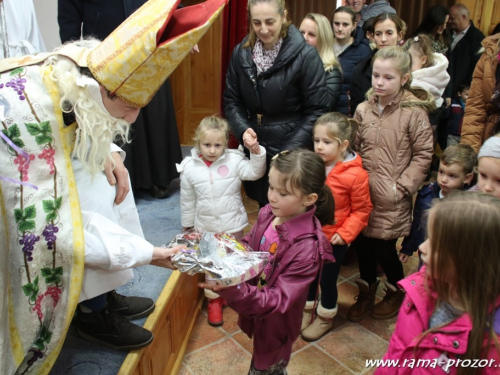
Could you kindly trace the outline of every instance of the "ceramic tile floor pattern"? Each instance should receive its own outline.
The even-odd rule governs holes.
[[[287,368],[289,375],[362,374],[372,374],[374,369],[365,367],[365,360],[381,358],[386,352],[389,340],[395,326],[396,318],[383,321],[373,319],[369,317],[358,323],[349,322],[346,318],[346,313],[357,294],[357,288],[354,281],[359,276],[356,264],[348,266],[343,266],[338,282],[339,300],[338,298],[339,314],[335,317],[333,329],[319,340],[312,343],[305,342],[300,338],[294,343],[291,360]],[[220,327],[212,327],[207,322],[206,301],[192,333],[179,375],[244,375],[248,373],[252,349],[252,341],[237,326],[237,315],[230,307],[224,308],[224,324]],[[258,206],[252,200],[244,199],[251,225],[255,222],[258,212]],[[416,271],[418,260],[413,257],[404,266],[406,275]],[[384,295],[382,284],[378,291],[378,300]]]

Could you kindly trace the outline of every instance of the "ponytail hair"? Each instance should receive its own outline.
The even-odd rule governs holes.
[[[386,60],[392,60],[394,69],[402,76],[408,74],[409,78],[405,84],[400,88],[410,92],[417,97],[418,101],[410,101],[411,105],[417,104],[423,106],[429,111],[435,110],[436,106],[433,96],[426,90],[418,87],[411,87],[412,80],[411,67],[411,56],[408,51],[400,47],[394,46],[389,47],[386,47],[378,51],[372,59],[372,66],[377,59]],[[367,99],[375,93],[372,87],[366,94]]]
[[[299,192],[305,196],[312,194],[317,194],[316,209],[315,215],[322,225],[334,224],[335,202],[331,190],[325,183],[326,177],[324,163],[320,156],[311,151],[303,149],[296,149],[291,151],[282,151],[274,157],[271,162],[271,168],[275,168],[283,177],[281,183],[285,186],[289,185],[295,192]]]
[[[433,52],[432,41],[428,35],[424,34],[420,34],[416,36],[407,40],[403,48],[405,51],[409,51],[411,47],[415,49],[414,50],[418,52],[419,56],[426,56],[426,61],[423,68],[431,67],[435,65],[435,61]]]
[[[350,143],[347,149],[348,152],[352,152],[352,146],[354,143],[357,134],[357,130],[359,125],[355,119],[349,118],[343,114],[338,112],[331,112],[323,115],[319,117],[314,126],[322,125],[326,127],[327,134],[330,138],[338,140],[340,144],[341,143],[346,140]]]

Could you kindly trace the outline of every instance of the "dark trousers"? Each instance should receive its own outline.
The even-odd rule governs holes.
[[[324,263],[321,275],[320,288],[321,286],[321,305],[326,309],[333,309],[337,304],[338,297],[337,282],[343,260],[347,251],[348,245],[336,245],[332,246],[333,254],[335,261],[334,263]],[[318,284],[319,274],[318,275],[309,288],[308,301],[314,301],[316,297]]]
[[[107,294],[105,293],[92,298],[88,300],[82,301],[81,304],[91,310],[94,311],[102,310],[105,306],[107,301]]]
[[[356,240],[356,248],[358,252],[358,261],[360,273],[360,277],[369,284],[374,283],[377,279],[377,262],[382,267],[387,277],[387,281],[395,287],[397,287],[397,282],[404,278],[403,266],[399,259],[395,245],[398,239],[385,240],[370,238],[360,234]]]

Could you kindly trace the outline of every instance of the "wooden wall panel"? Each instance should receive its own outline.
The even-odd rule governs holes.
[[[172,92],[173,96],[180,141],[182,145],[193,145],[194,132],[202,118],[211,115],[218,114],[220,108],[221,52],[222,18],[220,15],[198,44],[200,52],[188,55],[173,73],[171,77]],[[186,5],[192,5],[200,1],[185,1]]]

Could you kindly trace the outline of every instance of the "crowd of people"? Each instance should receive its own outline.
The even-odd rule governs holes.
[[[138,1],[134,8],[113,14],[116,22],[99,23],[92,18],[105,11],[86,12],[87,2],[59,0],[59,20],[63,42],[98,33],[103,42],[88,39],[68,43],[53,53],[0,61],[0,88],[15,87],[0,92],[3,147],[0,160],[11,167],[1,173],[3,181],[18,185],[14,194],[2,197],[11,233],[4,246],[18,251],[6,261],[20,271],[12,278],[18,306],[0,306],[28,321],[33,313],[39,318],[19,330],[25,339],[23,361],[9,359],[0,366],[5,372],[27,371],[49,357],[40,350],[40,340],[51,350],[58,350],[57,340],[65,335],[54,326],[68,327],[68,311],[76,310],[77,331],[82,337],[124,351],[149,346],[154,335],[127,320],[149,315],[155,309],[153,300],[119,295],[113,290],[131,278],[130,268],[149,263],[173,269],[170,257],[182,248],[162,249],[144,241],[121,149],[112,142],[130,142],[129,127],[142,115],[143,123],[130,148],[133,164],[143,157],[151,173],[133,176],[132,186],[149,189],[158,197],[165,197],[170,180],[180,172],[182,228],[230,233],[256,251],[269,252],[269,261],[260,275],[236,286],[220,286],[208,280],[200,284],[208,299],[208,324],[223,325],[223,306],[230,305],[239,315],[239,326],[254,342],[249,374],[286,374],[293,344],[300,335],[305,341],[316,341],[331,330],[338,311],[337,281],[346,252],[356,249],[359,267],[358,294],[346,317],[355,323],[369,316],[381,320],[399,316],[385,359],[441,359],[446,373],[480,373],[471,367],[450,366],[450,360],[500,360],[500,140],[500,29],[487,38],[475,27],[465,4],[431,6],[413,35],[387,0],[349,0],[330,15],[308,13],[297,28],[290,22],[284,0],[247,0],[248,35],[235,47],[228,66],[223,102],[225,118],[215,115],[202,120],[195,134],[195,146],[174,172],[157,166],[147,156],[159,139],[178,135],[162,106],[170,91],[155,57],[178,40],[186,56],[226,0],[208,0],[209,6],[174,9],[160,0]],[[247,235],[243,231],[249,222],[241,198],[241,188],[260,205],[259,217]],[[182,24],[188,29],[162,28],[160,13],[166,17],[172,12],[180,21],[190,18],[198,22]],[[171,166],[179,158],[178,143],[157,159]],[[404,275],[403,264],[416,253],[420,269],[412,275]],[[49,164],[48,173],[33,173],[28,177],[29,162]],[[120,21],[152,29],[153,33],[139,31],[132,36]],[[383,298],[376,304],[380,266],[385,276]],[[424,184],[431,174],[432,157],[439,159],[436,181]],[[240,143],[240,150],[227,149],[230,131]],[[43,284],[39,285],[37,269],[52,262],[52,268],[42,268]],[[40,227],[49,253],[34,252],[42,246]],[[56,269],[56,245],[64,265]],[[0,343],[2,351],[11,344],[7,334]],[[37,122],[20,128],[23,117]],[[55,332],[52,345],[46,338],[46,331]],[[147,89],[142,81],[148,74],[153,77]],[[180,60],[168,60],[170,73]],[[35,216],[37,204],[47,217]],[[494,373],[493,368],[481,368],[482,373]],[[145,26],[144,18],[158,20]],[[39,188],[27,197],[27,189]]]

